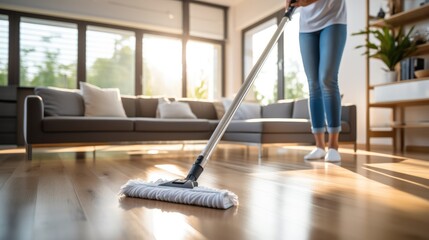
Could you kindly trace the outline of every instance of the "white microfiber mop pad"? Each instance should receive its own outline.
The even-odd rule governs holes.
[[[223,209],[227,209],[238,204],[238,199],[237,195],[227,190],[221,190],[204,187],[184,188],[164,186],[158,186],[169,181],[160,179],[155,182],[146,182],[140,179],[135,179],[133,180],[129,180],[126,184],[121,187],[119,194],[124,196],[156,200],[200,206]]]

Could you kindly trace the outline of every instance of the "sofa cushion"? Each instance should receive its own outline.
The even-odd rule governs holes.
[[[209,128],[212,133],[216,128],[218,125],[220,121],[221,120],[208,120],[209,124]]]
[[[285,133],[283,134],[292,133],[311,133],[311,122],[307,119],[300,119],[286,118],[282,119],[276,118],[262,118],[258,119],[238,120],[232,121],[230,125],[227,129],[227,132],[242,132],[265,133]]]
[[[81,95],[79,90],[73,90],[61,88],[51,87],[37,87],[34,91],[36,95],[40,96],[42,98],[44,106],[44,111],[47,116],[84,116],[84,101]]]
[[[121,95],[121,99],[123,107],[128,118],[129,117],[136,117],[136,107],[137,109],[136,102],[136,97],[134,96],[127,96],[123,95],[122,97]]]
[[[48,132],[102,132],[133,131],[134,127],[133,120],[128,118],[106,117],[47,117],[42,120],[42,127],[43,131]]]
[[[242,102],[240,106],[238,108],[233,117],[234,120],[241,120],[259,118],[261,117],[261,107],[258,103]],[[233,100],[228,99],[224,99],[222,102],[224,106],[225,111],[226,111],[231,107]]]
[[[189,104],[182,102],[169,102],[167,103],[163,103],[158,105],[158,107],[160,118],[169,119],[195,119],[197,118],[190,108]]]
[[[295,101],[294,104],[292,116],[294,118],[299,118],[310,119],[309,111],[308,106],[308,99],[301,99]]]
[[[345,133],[349,133],[351,130],[351,128],[350,123],[349,123],[346,121],[342,121],[341,124],[341,132]]]
[[[265,118],[291,118],[292,116],[293,104],[295,103],[291,100],[287,101],[285,101],[266,105],[262,107],[262,117]]]
[[[210,126],[208,120],[200,119],[172,119],[150,118],[135,118],[135,131],[156,132],[187,132],[206,131],[210,131]]]
[[[156,116],[158,101],[159,98],[149,97],[143,96],[139,96],[137,97],[136,108],[136,117],[155,118]]]
[[[216,112],[216,119],[221,119],[225,113],[225,110],[222,102],[218,101],[214,101],[213,104],[214,108]]]
[[[182,102],[178,102],[175,100],[171,100],[167,98],[159,98],[158,101],[157,113],[156,114],[157,118],[174,119],[195,119],[197,118],[193,112],[192,111],[188,103]]]
[[[263,128],[263,122],[262,124],[263,119],[257,119],[261,121],[258,121],[255,119],[251,119],[247,120],[232,120],[226,130],[226,132],[237,132],[256,133],[261,133]]]
[[[211,119],[213,120],[218,119],[216,111],[214,104],[214,102],[202,100],[182,99],[177,99],[177,101],[182,102],[188,103],[192,111],[196,116],[197,118],[202,119]]]
[[[91,84],[84,82],[80,82],[80,86],[85,105],[85,116],[115,117],[126,117],[125,111],[123,107],[120,95],[118,88],[109,88],[103,89]]]
[[[309,119],[295,118],[286,118],[282,119],[274,118],[269,118],[267,119],[263,119],[263,133],[282,133],[286,134],[291,133],[311,133],[311,123]]]

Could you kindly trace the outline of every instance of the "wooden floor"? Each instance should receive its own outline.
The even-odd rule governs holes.
[[[60,147],[35,149],[32,162],[25,160],[24,149],[0,149],[0,239],[169,239],[235,239],[261,239],[265,240],[278,239],[366,239],[429,239],[429,154],[406,154],[402,156],[387,153],[359,151],[355,155],[351,149],[340,149],[344,160],[339,164],[325,163],[321,161],[305,162],[302,157],[312,148],[299,146],[276,146],[269,148],[267,157],[257,159],[257,148],[237,145],[220,144],[199,180],[199,185],[230,190],[239,196],[240,206],[225,210],[221,210],[142,199],[119,198],[117,194],[120,187],[130,179],[141,178],[145,180],[171,179],[185,176],[204,144],[182,145],[172,144],[168,145],[144,145],[98,146],[93,157],[93,147]]]

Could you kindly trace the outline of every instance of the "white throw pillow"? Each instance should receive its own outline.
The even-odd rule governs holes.
[[[240,106],[238,108],[233,117],[233,120],[244,120],[248,119],[261,118],[261,107],[259,104],[255,103],[246,102],[242,102]],[[229,109],[232,104],[233,100],[229,99],[223,99],[222,101],[225,111],[225,112]]]
[[[120,93],[118,88],[111,88],[103,89],[91,84],[84,82],[80,82],[80,86],[85,105],[85,116],[110,117],[127,117],[121,101]]]
[[[193,113],[188,103],[174,101],[172,102],[165,98],[160,98],[158,104],[158,110],[159,116],[160,118],[169,119],[197,119],[196,115]]]

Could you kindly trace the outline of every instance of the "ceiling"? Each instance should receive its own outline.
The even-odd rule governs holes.
[[[245,1],[243,0],[200,0],[198,1],[205,2],[221,5],[228,6],[233,6],[239,3],[240,2]]]

